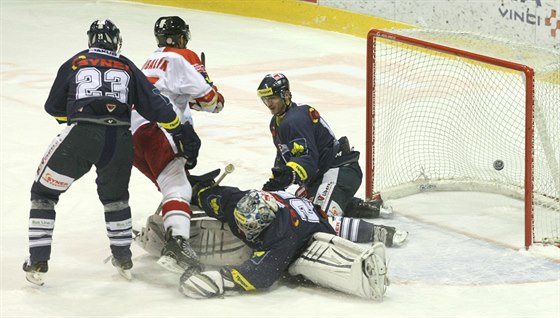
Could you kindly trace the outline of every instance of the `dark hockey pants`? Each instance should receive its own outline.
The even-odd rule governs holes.
[[[31,261],[36,262],[49,260],[56,213],[55,208],[61,194],[67,190],[73,182],[85,175],[95,164],[97,176],[96,180],[98,196],[104,206],[106,227],[113,256],[118,259],[127,259],[131,257],[130,247],[132,240],[131,211],[128,202],[129,197],[128,188],[132,165],[133,151],[131,134],[127,126],[108,126],[80,123],[75,125],[67,126],[53,141],[46,152],[39,166],[31,191],[31,207],[29,219],[29,249]]]
[[[322,210],[331,215],[342,215],[344,211],[361,185],[363,174],[357,161],[351,162],[341,166],[331,168],[312,184],[308,188],[308,197],[312,198],[314,205],[320,206]]]

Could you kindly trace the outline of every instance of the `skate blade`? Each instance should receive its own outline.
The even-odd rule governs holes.
[[[385,219],[392,219],[394,218],[394,214],[392,206],[381,205],[379,211],[379,217]]]
[[[121,276],[129,281],[133,280],[132,279],[132,274],[130,269],[126,270],[118,268],[117,269],[117,270],[120,276]]]
[[[406,231],[396,230],[396,231],[393,237],[393,243],[392,247],[400,246],[404,245],[407,239],[409,233]]]
[[[175,273],[181,274],[186,270],[178,264],[175,259],[169,256],[162,256],[158,259],[157,264],[169,271]]]
[[[44,281],[43,279],[44,273],[38,272],[27,272],[26,275],[26,280],[29,281],[29,282],[39,286],[43,286],[44,285]]]

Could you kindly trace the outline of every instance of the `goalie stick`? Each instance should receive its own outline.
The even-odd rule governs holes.
[[[229,163],[231,164],[226,165],[225,169],[224,167],[224,172],[218,179],[213,186],[215,186],[219,185],[221,181],[225,178],[226,175],[232,173],[234,170],[235,169],[233,164]]]

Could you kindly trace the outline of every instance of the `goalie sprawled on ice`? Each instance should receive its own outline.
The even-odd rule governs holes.
[[[385,256],[385,246],[381,241],[365,247],[337,236],[335,231],[324,214],[314,208],[311,202],[283,191],[268,192],[257,190],[243,191],[234,187],[216,186],[211,180],[194,186],[192,204],[202,208],[207,216],[193,222],[191,245],[198,254],[203,264],[221,266],[218,270],[202,270],[192,267],[185,270],[180,279],[180,291],[188,297],[203,298],[218,296],[230,291],[243,292],[268,288],[288,271],[290,275],[300,275],[317,284],[369,299],[381,300],[388,284]],[[149,218],[147,225],[136,240],[151,254],[158,255],[164,242],[161,221],[157,214]],[[406,237],[406,232],[391,233],[392,244],[402,243]]]

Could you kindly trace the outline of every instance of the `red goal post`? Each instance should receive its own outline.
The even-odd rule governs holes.
[[[366,197],[371,198],[378,192],[386,200],[426,191],[455,191],[462,190],[500,193],[524,200],[525,220],[525,247],[535,243],[558,243],[560,224],[560,181],[558,165],[560,126],[556,116],[547,124],[549,113],[560,111],[552,109],[558,101],[544,101],[539,113],[539,125],[535,126],[535,71],[528,66],[444,45],[380,30],[372,29],[367,36],[366,121]],[[535,143],[536,128],[539,132]]]

